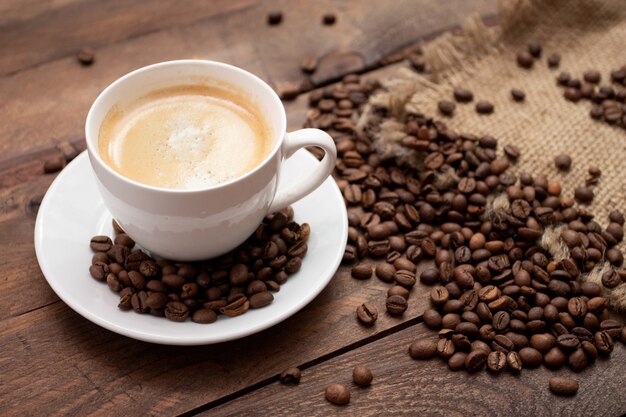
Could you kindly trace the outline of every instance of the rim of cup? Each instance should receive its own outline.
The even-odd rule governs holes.
[[[242,181],[254,175],[273,159],[274,155],[282,145],[286,130],[286,113],[282,102],[277,94],[264,80],[252,73],[236,66],[216,61],[195,59],[185,59],[160,62],[136,69],[122,76],[106,87],[97,97],[89,109],[85,124],[85,135],[87,147],[90,156],[111,175],[120,180],[146,190],[177,194],[195,194],[227,187]],[[174,66],[185,66],[187,65],[204,65],[208,67],[218,67],[235,72],[254,81],[259,87],[275,104],[273,111],[280,111],[279,130],[272,133],[276,139],[271,150],[267,154],[264,159],[251,170],[236,178],[225,182],[201,188],[185,189],[180,189],[160,187],[145,184],[129,178],[119,173],[104,162],[99,153],[97,145],[99,140],[98,135],[90,138],[89,131],[91,126],[94,122],[95,112],[102,106],[102,102],[130,79],[137,77],[144,73],[160,68]],[[211,74],[205,76],[210,79]]]

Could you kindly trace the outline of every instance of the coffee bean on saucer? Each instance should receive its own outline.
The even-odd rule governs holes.
[[[107,236],[95,236],[91,239],[90,246],[93,251],[100,252],[106,252],[111,249],[112,245],[111,239]]]
[[[195,311],[192,315],[192,321],[198,323],[207,324],[215,322],[217,319],[217,315],[214,311],[209,309],[202,308]]]
[[[370,368],[364,365],[357,365],[353,370],[352,374],[354,383],[359,386],[364,387],[369,386],[373,379],[373,374]]]
[[[249,299],[250,308],[259,308],[264,307],[272,303],[274,299],[273,295],[267,291],[262,291],[264,292],[259,292],[252,295]]]
[[[301,377],[301,372],[299,368],[295,367],[291,367],[284,370],[280,375],[280,382],[286,385],[299,384]]]
[[[325,392],[325,398],[330,402],[336,405],[345,405],[349,403],[350,399],[350,391],[345,385],[333,383],[327,386]]]
[[[188,306],[181,302],[173,301],[166,304],[165,310],[165,317],[169,320],[177,322],[183,322],[188,318],[189,314],[189,310]]]

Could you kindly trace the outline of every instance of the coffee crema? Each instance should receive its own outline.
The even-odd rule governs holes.
[[[220,184],[240,177],[260,164],[270,151],[272,144],[272,131],[257,104],[233,87],[206,85],[181,85],[155,91],[132,102],[124,107],[114,106],[107,114],[100,127],[98,147],[100,155],[106,163],[121,175],[141,183],[157,187],[177,189],[200,189]]]

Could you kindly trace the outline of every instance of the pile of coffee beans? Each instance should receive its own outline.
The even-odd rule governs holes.
[[[553,370],[567,364],[575,371],[582,370],[599,356],[610,356],[615,339],[624,333],[622,323],[610,319],[601,285],[578,281],[581,276],[606,262],[608,266],[602,280],[603,287],[613,288],[626,280],[622,253],[615,247],[623,238],[624,217],[618,212],[610,213],[608,227],[602,228],[591,213],[577,206],[574,198],[562,195],[561,184],[542,175],[512,174],[507,169],[520,155],[518,148],[507,146],[499,156],[497,138],[454,132],[441,122],[420,113],[405,114],[404,119],[406,137],[401,142],[402,146],[416,153],[422,161],[421,167],[398,165],[394,159],[383,160],[376,151],[374,140],[376,129],[389,116],[384,108],[376,109],[363,130],[357,130],[355,124],[367,95],[379,88],[377,83],[361,81],[358,76],[350,75],[339,86],[327,88],[312,95],[307,126],[323,128],[335,138],[340,159],[337,163],[335,177],[348,208],[349,240],[343,259],[344,263],[354,263],[351,276],[362,281],[374,276],[390,285],[384,305],[390,315],[403,315],[416,281],[432,286],[431,296],[432,308],[423,313],[425,325],[439,332],[439,341],[427,339],[415,341],[408,349],[414,359],[426,359],[437,356],[448,362],[449,369],[476,372],[486,368],[491,372],[516,372],[544,364]],[[373,325],[379,314],[377,307],[368,302],[357,308],[356,316],[363,325]],[[567,251],[556,259],[550,249],[538,244],[547,229],[556,235],[553,245],[565,244]],[[472,101],[472,92],[454,91],[457,101]],[[420,275],[415,272],[420,261],[431,264]],[[560,157],[556,163],[564,169],[572,163]],[[575,390],[555,384],[555,391],[571,392]],[[448,103],[439,106],[440,112],[448,113]],[[350,91],[358,91],[358,101],[353,101]],[[538,56],[537,48],[528,49],[532,57]],[[589,199],[577,192],[576,198],[581,201]]]
[[[602,78],[601,73],[597,70],[588,70],[582,75],[582,79],[572,77],[568,72],[561,72],[557,78],[557,84],[565,89],[563,93],[565,99],[573,102],[577,102],[581,100],[587,100],[591,101],[592,105],[590,112],[590,117],[597,120],[603,121],[609,124],[619,126],[626,129],[626,65],[610,72],[610,83],[600,85]]]
[[[154,259],[140,249],[135,249],[135,243],[114,220],[113,224],[116,234],[114,240],[107,236],[95,236],[91,239],[90,246],[94,253],[89,271],[95,280],[106,282],[110,289],[120,295],[118,308],[166,318],[176,322],[184,322],[189,318],[196,323],[214,323],[220,315],[235,316],[243,314],[251,308],[260,308],[269,305],[274,299],[273,292],[277,292],[293,273],[299,270],[307,250],[307,241],[310,234],[310,227],[307,223],[299,224],[293,221],[293,209],[289,208],[268,216],[249,239],[233,251],[212,260],[189,263],[181,263],[160,259]]]

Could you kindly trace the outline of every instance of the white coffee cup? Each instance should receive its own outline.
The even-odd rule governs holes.
[[[202,60],[179,60],[159,63],[135,70],[112,83],[97,97],[87,116],[85,130],[89,157],[105,205],[127,234],[151,254],[175,260],[185,261],[205,259],[223,254],[236,247],[249,237],[267,214],[284,208],[315,190],[330,174],[335,166],[336,150],[333,140],[327,133],[317,129],[303,129],[287,133],[285,109],[276,93],[260,78],[244,70],[227,64]],[[123,105],[159,89],[193,83],[195,79],[208,78],[234,85],[257,101],[274,133],[272,148],[263,161],[251,171],[234,180],[199,190],[169,189],[146,185],[122,176],[105,163],[99,154],[98,139],[100,126],[113,105]],[[324,149],[325,155],[312,175],[284,189],[276,189],[284,160],[305,146],[316,146]]]

